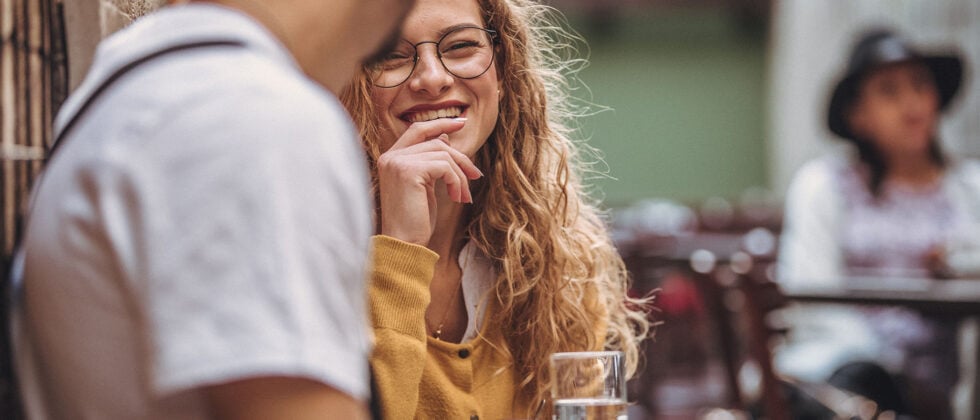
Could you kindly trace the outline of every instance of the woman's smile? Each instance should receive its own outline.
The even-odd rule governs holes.
[[[467,107],[460,105],[451,105],[449,106],[418,106],[414,107],[402,114],[399,118],[404,121],[411,123],[421,122],[434,120],[440,118],[455,118],[464,117],[464,112]]]

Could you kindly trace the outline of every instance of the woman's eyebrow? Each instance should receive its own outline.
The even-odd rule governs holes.
[[[441,29],[436,32],[434,41],[440,39],[448,33],[458,29],[463,28],[472,27],[483,28],[483,26],[478,24],[470,23],[461,23],[453,25]],[[414,43],[403,35],[401,39],[409,43]]]
[[[471,23],[462,23],[458,24],[446,27],[437,32],[437,38],[440,38],[446,34],[453,31],[457,29],[469,27],[477,27],[482,28],[482,25],[475,24]]]

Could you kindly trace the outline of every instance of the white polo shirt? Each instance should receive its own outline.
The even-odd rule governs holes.
[[[14,321],[18,375],[33,418],[95,419],[205,419],[200,386],[265,375],[298,376],[320,381],[363,400],[369,394],[367,360],[369,348],[365,284],[371,222],[366,165],[353,126],[337,99],[305,77],[289,54],[264,28],[243,14],[219,6],[196,3],[164,9],[142,19],[101,43],[88,78],[63,108],[56,124],[61,127],[100,82],[119,67],[150,52],[193,40],[235,39],[247,46],[206,48],[169,55],[139,67],[116,82],[81,119],[47,168],[36,194],[24,249],[24,274]]]

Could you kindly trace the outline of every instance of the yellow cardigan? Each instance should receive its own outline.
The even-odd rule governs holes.
[[[493,347],[490,342],[503,343],[500,328],[492,328],[484,323],[483,336],[464,343],[443,342],[427,335],[423,317],[430,300],[429,287],[438,255],[429,249],[384,236],[377,236],[373,238],[374,254],[369,291],[372,320],[376,341],[371,359],[384,418],[393,420],[408,419],[473,419],[494,420],[524,418],[528,408],[515,402],[515,373],[512,359]]]
[[[375,346],[371,358],[384,418],[390,420],[415,419],[435,419],[506,420],[527,418],[527,401],[515,399],[515,371],[512,359],[496,347],[505,346],[502,332],[498,326],[483,322],[480,336],[470,341],[457,344],[434,339],[426,333],[424,316],[430,300],[429,287],[439,255],[427,248],[378,234],[373,239],[373,260],[369,290],[371,315],[375,336]],[[609,317],[604,314],[595,319],[594,331],[599,347],[585,350],[598,350],[602,348]],[[595,290],[591,288],[584,299],[591,305],[601,305]],[[547,406],[540,409],[539,418],[551,418],[551,409]],[[491,299],[485,317],[495,310]],[[604,309],[596,308],[596,313],[605,313]]]

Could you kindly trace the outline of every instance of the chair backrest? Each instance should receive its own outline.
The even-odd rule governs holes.
[[[788,301],[771,277],[774,261],[771,255],[752,255],[742,253],[732,257],[731,268],[737,276],[735,286],[745,299],[740,312],[744,316],[747,335],[747,353],[759,369],[761,380],[760,405],[768,420],[788,420],[792,417],[788,399],[788,391],[776,373],[773,364],[773,354],[770,346],[771,338],[780,332],[767,322],[769,313],[786,306]]]

